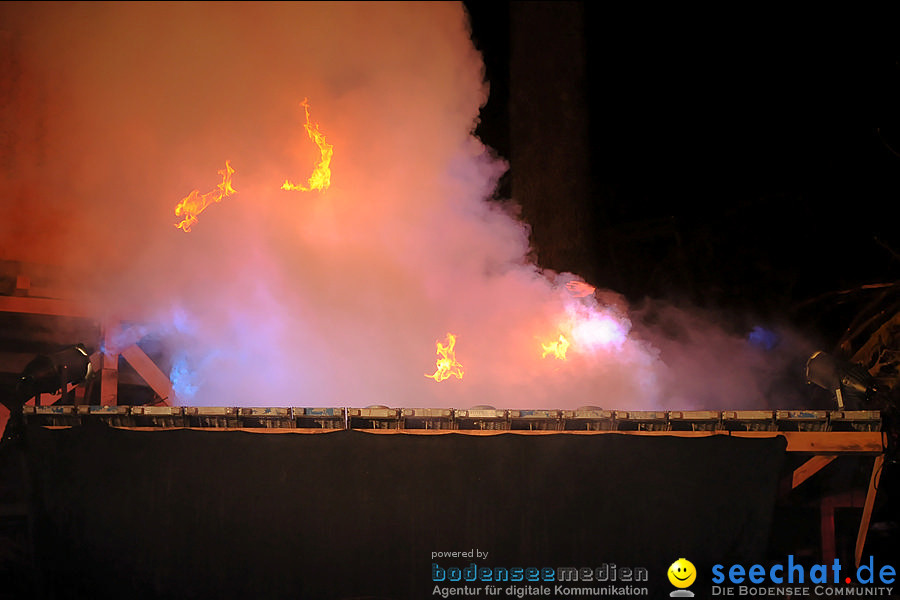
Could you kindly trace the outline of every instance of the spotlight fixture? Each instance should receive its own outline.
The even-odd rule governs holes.
[[[808,359],[806,369],[807,383],[813,383],[831,392],[834,396],[839,410],[860,410],[876,391],[876,384],[871,375],[860,365],[837,359],[822,351],[818,351]]]
[[[77,344],[51,354],[37,356],[27,364],[18,379],[13,393],[4,395],[0,401],[10,410],[10,417],[3,435],[4,440],[17,436],[24,425],[23,406],[32,398],[39,398],[42,393],[62,393],[63,399],[67,398],[69,384],[76,384],[89,380],[93,372],[91,360],[87,350],[83,344]]]
[[[52,354],[38,356],[26,365],[17,383],[17,394],[21,399],[23,404],[33,397],[43,393],[55,393],[60,390],[65,396],[68,384],[78,384],[89,378],[92,373],[92,367],[90,357],[84,345],[78,344]]]

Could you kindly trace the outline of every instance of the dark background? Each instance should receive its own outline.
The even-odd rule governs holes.
[[[897,46],[873,32],[864,45],[849,38],[838,28],[792,22],[783,14],[745,14],[737,21],[714,15],[615,12],[602,3],[562,2],[465,2],[472,19],[473,39],[484,57],[491,94],[476,132],[488,146],[510,161],[510,170],[496,195],[519,202],[541,267],[577,273],[594,285],[623,293],[632,303],[647,298],[663,298],[700,307],[758,315],[760,319],[784,319],[826,344],[837,344],[853,318],[873,300],[873,291],[845,296],[837,303],[832,293],[856,289],[865,284],[895,281],[900,273],[900,239],[896,226],[900,212],[900,130],[866,122],[862,116],[877,107],[897,107],[900,96]]]

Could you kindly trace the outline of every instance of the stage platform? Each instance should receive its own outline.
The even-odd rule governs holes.
[[[830,463],[855,460],[871,469],[852,559],[860,563],[886,451],[880,413],[872,411],[675,411],[438,409],[371,407],[269,407],[25,406],[26,425],[21,450],[30,483],[29,499],[23,503],[33,530],[36,577],[42,577],[47,597],[211,597],[421,598],[432,597],[431,564],[464,568],[473,561],[432,559],[432,552],[478,549],[491,554],[477,563],[489,566],[598,567],[604,564],[648,568],[650,597],[668,597],[665,567],[681,555],[690,558],[704,574],[716,563],[750,563],[766,559],[776,498],[782,490],[810,486]]]

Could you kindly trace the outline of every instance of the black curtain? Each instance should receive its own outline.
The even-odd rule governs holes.
[[[650,579],[639,584],[656,597],[667,597],[672,588],[666,576],[667,567],[680,556],[693,562],[699,573],[693,589],[704,597],[713,563],[753,562],[764,559],[785,443],[783,439],[687,438],[608,434],[498,435],[494,436],[378,434],[349,431],[312,435],[178,430],[144,432],[85,426],[60,431],[29,426],[25,441],[36,519],[35,554],[41,590],[48,598],[374,598],[415,599],[436,597],[432,578],[432,566],[464,568],[474,563],[482,567],[606,567],[646,568]],[[432,558],[432,553],[477,550],[488,558]]]

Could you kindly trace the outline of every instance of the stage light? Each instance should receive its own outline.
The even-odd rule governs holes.
[[[876,385],[874,379],[862,366],[837,359],[819,350],[811,356],[807,362],[806,371],[807,381],[831,392],[834,396],[839,410],[858,410],[864,407],[867,402],[876,391]]]
[[[293,407],[292,412],[298,428],[333,429],[345,429],[348,425],[346,408],[336,407]]]
[[[454,411],[449,408],[403,408],[401,411],[401,429],[454,429]]]
[[[400,412],[398,408],[391,408],[381,405],[372,405],[365,408],[352,408],[348,409],[348,413],[349,425],[351,429],[398,429],[400,426]]]
[[[458,429],[469,430],[509,430],[508,410],[499,410],[492,406],[484,405],[478,405],[468,409],[455,411],[455,415]]]
[[[588,431],[613,430],[616,428],[615,417],[615,411],[609,410],[605,410],[596,406],[583,406],[573,410],[563,410],[561,414],[562,424],[562,430],[590,430]]]
[[[23,404],[33,397],[43,393],[53,394],[59,391],[65,396],[68,384],[78,384],[89,378],[93,371],[89,354],[83,344],[78,344],[52,354],[38,356],[28,363],[19,378],[17,385],[17,394]]]
[[[24,424],[23,405],[33,397],[39,400],[40,394],[61,392],[64,399],[68,396],[68,384],[77,384],[90,379],[93,369],[89,353],[83,344],[77,344],[51,354],[37,356],[28,363],[17,380],[14,392],[3,397],[1,402],[10,410],[10,417],[3,435],[4,440],[18,436]]]
[[[615,419],[618,430],[657,431],[667,431],[671,429],[671,424],[665,411],[615,411]]]
[[[515,430],[559,430],[561,422],[561,412],[558,410],[509,410],[509,415],[510,429]]]

